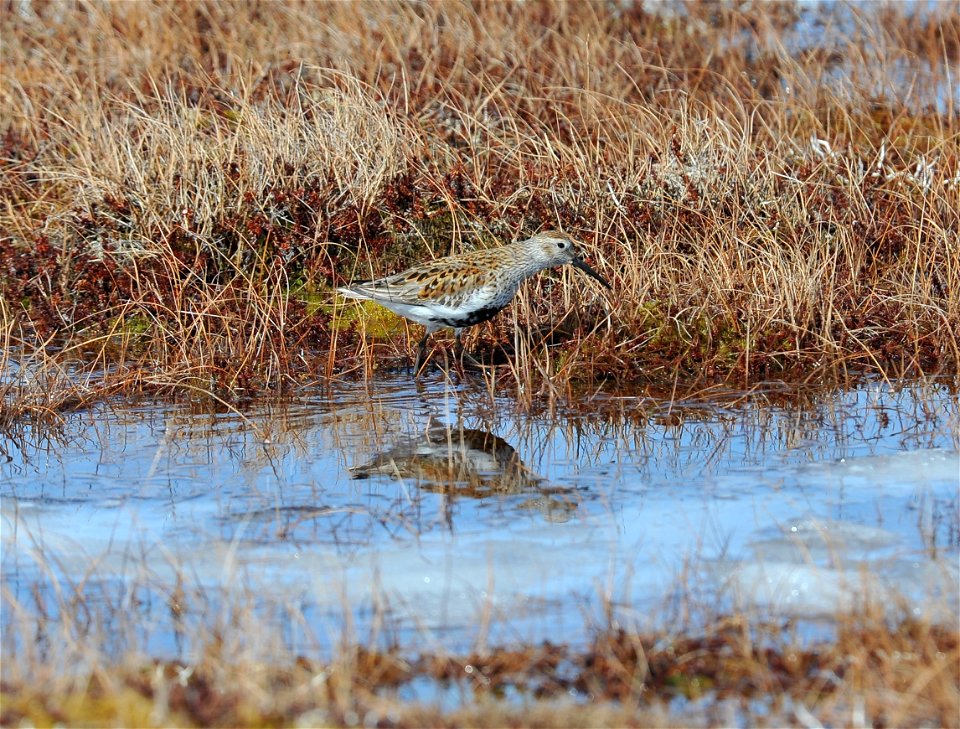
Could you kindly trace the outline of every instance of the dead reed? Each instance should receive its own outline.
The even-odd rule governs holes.
[[[307,657],[287,647],[282,625],[307,625],[296,604],[265,605],[263,594],[239,594],[225,605],[194,587],[158,590],[147,570],[124,590],[88,596],[79,585],[96,577],[95,573],[55,581],[56,591],[35,590],[24,603],[4,588],[6,662],[0,687],[3,726],[106,725],[147,726],[462,726],[677,726],[758,723],[775,725],[956,726],[960,694],[960,646],[956,630],[905,617],[893,620],[887,608],[876,604],[855,615],[839,615],[834,637],[820,642],[799,638],[790,623],[738,614],[710,616],[701,626],[640,633],[610,625],[595,628],[592,639],[580,647],[548,642],[485,647],[459,652],[402,649],[383,635],[365,636],[365,645],[347,637],[328,658]],[[141,615],[167,611],[190,657],[146,660],[143,653],[149,622]],[[460,696],[456,709],[445,708],[436,697],[448,691]],[[53,577],[58,565],[44,566]]]
[[[807,371],[822,364],[887,373],[955,371],[960,357],[960,134],[956,85],[960,47],[959,5],[799,8],[792,4],[677,4],[651,12],[638,3],[326,4],[18,2],[0,8],[4,69],[0,109],[0,279],[9,352],[42,352],[77,373],[123,366],[129,386],[211,392],[229,401],[305,379],[367,373],[408,354],[406,326],[332,303],[331,286],[465,248],[492,245],[544,227],[561,227],[586,240],[592,260],[615,285],[612,297],[581,297],[575,283],[548,276],[530,284],[509,312],[471,337],[511,364],[499,381],[562,392],[571,380],[632,380],[658,374],[749,378]]]
[[[682,379],[804,377],[820,365],[882,374],[956,372],[960,359],[960,4],[801,8],[791,3],[680,3],[651,11],[641,3],[445,3],[41,2],[0,3],[0,433],[118,394],[168,394],[228,403],[311,379],[364,376],[409,356],[407,326],[393,318],[333,304],[332,287],[454,251],[497,244],[546,227],[561,227],[586,241],[591,261],[614,285],[614,295],[587,299],[564,273],[530,282],[509,310],[471,334],[468,343],[508,365],[485,375],[490,391],[514,387],[531,408],[542,395],[565,398],[584,382]],[[880,725],[957,724],[960,658],[956,632],[867,613],[842,622],[830,645],[796,645],[788,627],[713,616],[700,635],[644,635],[605,629],[581,652],[558,646],[514,646],[471,655],[414,655],[349,646],[327,663],[273,650],[283,642],[240,600],[219,621],[187,631],[196,661],[142,661],[137,589],[99,605],[67,586],[58,596],[34,594],[35,607],[4,591],[5,649],[0,724],[157,724],[627,725],[674,723],[668,702],[701,696],[772,697],[772,709],[757,721]],[[426,678],[472,697],[457,714],[403,704],[391,692]],[[173,617],[205,611],[204,597],[168,590],[157,599]],[[545,700],[520,710],[495,700],[506,691]],[[602,699],[598,706],[557,704],[571,692]],[[723,723],[725,716],[681,715],[679,722]]]

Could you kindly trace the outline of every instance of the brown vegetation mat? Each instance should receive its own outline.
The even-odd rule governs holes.
[[[300,657],[284,667],[230,663],[213,644],[198,664],[156,662],[146,666],[99,669],[78,681],[51,676],[49,682],[24,684],[4,678],[2,725],[90,724],[239,726],[324,725],[402,726],[616,726],[722,724],[741,716],[750,724],[818,724],[870,726],[957,726],[960,703],[960,644],[956,631],[914,622],[892,625],[886,621],[842,618],[835,642],[804,647],[792,642],[789,625],[749,625],[742,617],[717,620],[700,638],[665,634],[640,635],[617,630],[600,634],[582,650],[550,644],[499,649],[464,656],[426,655],[415,658],[351,646],[332,663],[323,664]],[[403,702],[402,690],[416,682],[421,696],[454,691],[459,708],[445,710],[429,699]]]
[[[498,244],[546,227],[566,229],[586,242],[591,261],[614,284],[611,296],[569,273],[546,275],[529,285],[508,312],[476,331],[470,343],[503,351],[515,380],[632,379],[657,371],[752,377],[825,362],[888,372],[957,370],[960,311],[960,118],[955,84],[960,53],[960,14],[956,3],[799,9],[790,3],[678,4],[647,11],[641,3],[329,3],[85,2],[68,5],[27,0],[0,5],[4,76],[0,105],[0,267],[4,332],[9,347],[70,361],[81,371],[126,366],[123,388],[194,388],[233,398],[282,387],[299,378],[369,371],[407,356],[407,326],[366,309],[335,307],[331,287],[459,250]]]

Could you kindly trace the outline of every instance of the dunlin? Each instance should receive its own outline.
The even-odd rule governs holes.
[[[565,233],[548,231],[538,233],[527,239],[494,249],[479,250],[442,258],[384,278],[339,288],[339,293],[348,298],[374,301],[395,313],[426,327],[426,331],[419,345],[414,372],[419,373],[425,357],[427,341],[432,333],[444,327],[455,329],[457,353],[462,354],[462,330],[490,319],[510,303],[523,281],[544,269],[569,264],[585,272],[609,289],[611,285],[585,262],[575,240]]]
[[[543,480],[524,465],[514,448],[508,443],[490,432],[447,425],[431,425],[421,435],[402,439],[367,463],[349,468],[353,479],[362,479],[383,476],[395,479],[414,479],[426,490],[482,497],[497,493],[531,491]]]

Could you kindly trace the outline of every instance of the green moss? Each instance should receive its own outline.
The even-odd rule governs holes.
[[[701,697],[713,687],[714,683],[709,677],[703,676],[687,676],[679,673],[679,675],[671,676],[666,680],[666,684],[674,689],[678,693],[689,699],[696,699]]]
[[[385,308],[371,301],[340,300],[330,303],[330,292],[302,292],[297,296],[307,304],[307,313],[313,316],[324,314],[329,316],[332,330],[337,332],[344,331],[355,325],[368,336],[377,339],[388,339],[396,336],[404,331],[404,319]]]
[[[144,316],[134,314],[126,317],[120,324],[120,329],[131,334],[138,335],[148,332],[152,327],[152,323],[150,319]]]
[[[304,286],[298,286],[291,289],[290,296],[306,305],[306,313],[310,316],[314,316],[320,313],[332,313],[335,307],[330,304],[330,292],[320,292]]]
[[[644,314],[640,324],[650,335],[650,346],[657,347],[686,343],[686,339],[682,334],[677,322],[668,315],[669,305],[665,302],[657,300],[651,300],[644,303],[641,308]]]
[[[26,723],[38,727],[48,727],[68,725],[79,726],[152,726],[157,723],[152,717],[155,707],[153,699],[132,688],[125,686],[116,691],[100,695],[88,691],[61,696],[59,702],[33,695],[2,695],[2,702],[6,711],[21,717],[21,724]],[[182,725],[187,724],[182,718],[168,716],[164,717],[166,725]]]

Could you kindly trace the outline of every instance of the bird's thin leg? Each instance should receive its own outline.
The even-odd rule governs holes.
[[[462,340],[462,328],[455,328],[454,365],[458,372],[462,374],[464,364],[463,360],[464,352],[464,348]]]
[[[462,329],[455,329],[455,354],[457,361],[462,369],[464,363],[476,368],[483,368],[482,363],[466,352],[462,340]]]
[[[414,367],[414,375],[418,377],[425,360],[426,354],[426,347],[428,339],[433,330],[428,327],[418,346],[418,350],[416,360]]]

